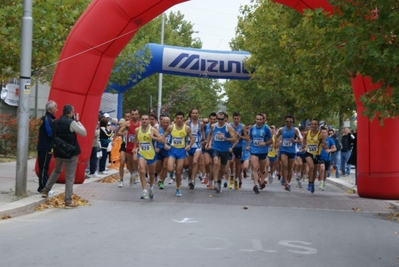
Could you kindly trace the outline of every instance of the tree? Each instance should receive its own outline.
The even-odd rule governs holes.
[[[363,95],[361,99],[366,109],[365,115],[369,116],[371,119],[378,114],[379,119],[398,116],[399,108],[399,44],[397,39],[397,35],[399,31],[399,3],[395,0],[383,0],[359,1],[349,2],[345,0],[330,0],[331,5],[338,7],[334,15],[327,17],[319,12],[310,12],[308,16],[312,16],[312,25],[327,29],[333,29],[334,33],[326,36],[326,43],[339,47],[339,64],[348,71],[352,77],[359,74],[372,78],[373,83],[381,83],[381,89]]]
[[[246,50],[252,53],[246,65],[249,70],[254,69],[252,76],[253,82],[257,84],[259,92],[252,93],[246,98],[256,98],[260,95],[265,95],[264,108],[260,107],[260,111],[266,109],[267,113],[281,116],[290,113],[302,118],[318,117],[327,120],[336,113],[350,113],[355,108],[353,95],[351,91],[348,69],[342,68],[339,48],[327,41],[327,37],[334,33],[335,29],[320,27],[312,22],[312,18],[308,12],[306,17],[289,8],[270,1],[262,1],[260,5],[245,6],[241,8],[242,15],[239,19],[236,38],[231,43],[232,48],[238,50]],[[229,99],[236,96],[229,95]]]
[[[32,12],[33,22],[32,65],[32,69],[39,70],[42,81],[47,82],[51,80],[55,64],[58,59],[66,38],[76,21],[87,7],[90,2],[89,0],[35,0]],[[0,9],[0,38],[1,42],[0,49],[0,80],[8,80],[19,76],[20,43],[21,33],[21,19],[22,15],[23,1],[3,0]]]

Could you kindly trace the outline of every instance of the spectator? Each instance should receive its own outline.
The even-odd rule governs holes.
[[[49,166],[52,156],[51,142],[52,138],[52,133],[51,124],[55,118],[55,115],[58,110],[57,103],[51,100],[46,103],[46,111],[45,115],[41,119],[41,124],[39,130],[37,149],[38,173],[39,182],[39,186],[37,190],[39,194],[46,184],[48,179]]]
[[[341,142],[340,142],[337,134],[334,129],[330,129],[328,133],[328,137],[332,138],[335,144],[336,150],[335,152],[331,153],[331,164],[329,169],[328,170],[328,177],[330,176],[332,167],[334,168],[336,172],[335,174],[336,174],[335,178],[340,178],[341,155],[341,151],[342,147]]]
[[[48,193],[60,175],[65,164],[65,209],[78,207],[72,201],[74,179],[78,160],[78,156],[81,152],[76,134],[83,136],[87,135],[86,129],[79,121],[79,114],[74,114],[74,107],[67,103],[63,108],[63,115],[52,123],[52,130],[54,135],[71,145],[75,146],[74,155],[70,158],[61,158],[56,151],[54,151],[55,163],[55,167],[42,191],[42,197],[48,197]]]
[[[109,121],[107,117],[103,117],[100,121],[100,135],[99,135],[101,146],[102,152],[102,156],[99,162],[99,174],[107,175],[109,173],[107,172],[106,171],[106,164],[108,156],[108,152],[107,149],[110,143],[111,143],[112,131],[108,128],[110,128]]]
[[[86,178],[97,178],[99,177],[97,173],[98,159],[97,155],[98,149],[102,150],[101,149],[99,146],[99,140],[100,130],[97,124],[97,128],[96,128],[92,146],[91,154],[90,159],[90,169],[89,176]]]
[[[342,175],[349,175],[350,173],[351,166],[347,162],[351,154],[352,149],[354,144],[355,138],[353,134],[351,134],[350,129],[347,127],[344,128],[344,133],[341,139],[342,146],[341,155],[341,167]]]
[[[348,161],[348,165],[349,164],[356,166],[357,164],[357,132],[353,133],[354,139],[355,139],[352,151]],[[355,170],[355,184],[357,184],[357,167]]]

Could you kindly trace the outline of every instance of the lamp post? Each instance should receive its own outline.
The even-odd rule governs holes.
[[[27,182],[28,139],[29,133],[29,115],[30,109],[29,105],[30,91],[31,69],[32,47],[32,31],[33,27],[32,10],[32,0],[24,0],[23,9],[21,40],[20,65],[19,94],[18,119],[18,128],[16,172],[16,179],[15,196],[22,196],[26,194]]]
[[[158,119],[159,119],[161,114],[162,98],[162,92],[163,74],[161,73],[159,73],[158,93],[157,114]],[[161,45],[165,44],[164,43],[164,28],[165,24],[164,17],[164,12],[161,16]]]

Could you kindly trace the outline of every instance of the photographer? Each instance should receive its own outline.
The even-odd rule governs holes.
[[[73,188],[75,177],[75,172],[78,160],[78,156],[81,152],[80,147],[78,143],[76,134],[83,136],[87,135],[86,129],[79,121],[79,114],[74,114],[74,107],[67,103],[63,108],[63,116],[52,122],[53,138],[58,137],[68,144],[75,147],[75,149],[70,157],[64,158],[60,156],[60,152],[54,149],[55,167],[42,191],[42,197],[47,198],[49,192],[61,173],[65,163],[65,208],[73,208],[78,206],[72,202]]]

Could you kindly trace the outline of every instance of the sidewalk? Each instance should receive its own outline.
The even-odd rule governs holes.
[[[33,212],[39,204],[45,203],[46,199],[42,198],[40,194],[37,193],[38,185],[38,179],[34,170],[36,159],[28,159],[27,176],[27,186],[26,197],[18,197],[15,195],[16,177],[16,162],[0,163],[0,221],[2,217],[7,215],[13,217]],[[54,196],[63,193],[65,190],[65,185],[56,183],[53,187]],[[83,184],[75,184],[74,189],[85,184],[93,182],[106,176],[102,176],[99,178],[94,178],[86,179]],[[119,172],[116,170],[110,169],[107,176],[114,175]]]
[[[37,194],[38,183],[36,173],[35,175],[34,168],[36,159],[29,159],[28,162],[27,188],[26,197],[22,198],[15,197],[15,184],[16,162],[0,163],[0,221],[3,216],[9,216],[13,217],[33,212],[39,204],[45,203],[46,199],[42,198],[40,194]],[[341,178],[328,178],[327,182],[341,188],[344,192],[356,194],[357,190],[355,183],[354,169],[349,176],[341,176]],[[55,184],[53,188],[55,196],[64,192],[65,188],[65,184]],[[83,184],[74,184],[74,190],[86,184],[94,182],[107,176],[101,176],[103,177],[86,179]],[[399,211],[399,203],[396,201],[386,201],[389,203]],[[110,169],[107,177],[118,173],[118,170]]]

